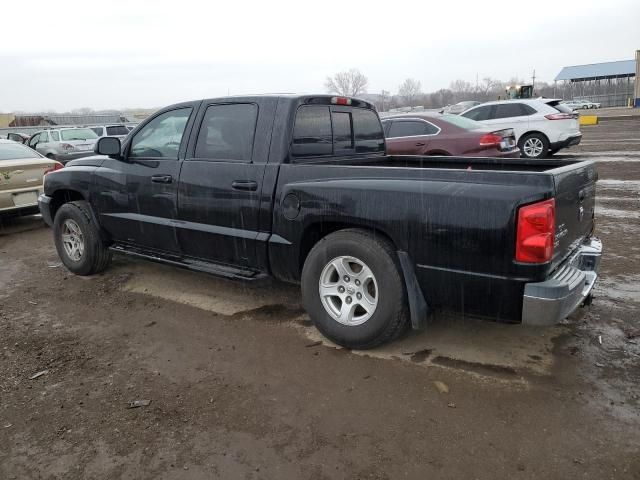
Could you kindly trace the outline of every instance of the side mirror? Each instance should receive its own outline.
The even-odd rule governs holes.
[[[120,139],[115,137],[100,137],[94,147],[94,152],[101,155],[106,155],[112,157],[120,157],[121,153],[121,146]]]

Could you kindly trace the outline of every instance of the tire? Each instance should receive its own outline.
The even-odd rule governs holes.
[[[352,349],[370,349],[398,337],[406,329],[408,314],[405,286],[400,266],[393,246],[387,241],[367,231],[355,229],[347,229],[330,234],[319,241],[307,256],[302,272],[301,287],[303,304],[315,326],[326,337],[341,346]],[[347,280],[338,277],[338,271],[334,265],[341,265],[349,276]],[[324,285],[330,291],[335,288],[335,295],[320,295]],[[354,315],[350,318],[344,313],[349,311]],[[365,303],[368,308],[368,312],[362,307]]]
[[[549,151],[549,141],[545,135],[538,133],[531,133],[522,136],[518,144],[521,154],[523,158],[541,159],[546,157]]]
[[[54,242],[59,256],[62,262],[72,273],[83,276],[99,273],[107,268],[112,258],[112,254],[103,241],[100,236],[98,228],[93,219],[89,204],[84,201],[74,201],[61,206],[56,213],[53,225]],[[67,236],[68,242],[63,241],[63,235]]]

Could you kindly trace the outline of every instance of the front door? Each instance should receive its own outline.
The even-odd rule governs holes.
[[[177,192],[180,169],[180,159],[184,152],[186,141],[184,134],[196,105],[190,105],[160,113],[143,126],[130,141],[124,144],[122,160],[109,158],[96,170],[95,203],[101,225],[116,241],[179,256],[180,251],[173,222],[177,219]]]
[[[250,101],[238,103],[204,104],[199,114],[194,131],[198,133],[195,143],[191,145],[181,171],[178,195],[178,212],[177,233],[181,251],[185,256],[206,261],[237,266],[255,266],[256,245],[259,240],[259,209],[261,190],[266,158],[264,147],[269,145],[270,128],[260,128],[258,121],[258,105]]]

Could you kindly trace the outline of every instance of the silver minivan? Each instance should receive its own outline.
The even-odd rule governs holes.
[[[27,145],[48,158],[54,159],[64,163],[74,159],[94,155],[93,149],[96,142],[99,137],[94,131],[89,128],[75,128],[70,128],[48,129],[35,133],[29,140]]]

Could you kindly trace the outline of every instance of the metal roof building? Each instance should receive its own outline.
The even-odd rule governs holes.
[[[570,80],[574,81],[579,80],[613,78],[629,76],[633,77],[636,73],[636,60],[625,60],[623,61],[618,61],[601,63],[584,65],[568,66],[563,68],[555,78],[556,81],[563,80]]]
[[[637,82],[637,60],[616,61],[583,65],[577,65],[564,67],[555,78],[556,86],[556,92],[565,99],[584,99],[600,103],[604,107],[634,105],[634,87]]]

